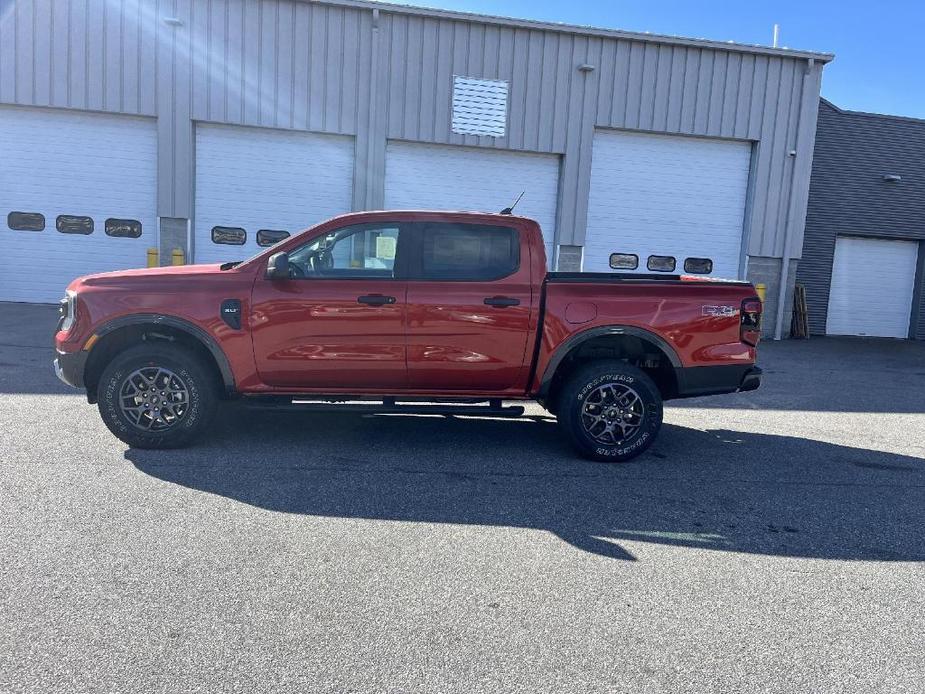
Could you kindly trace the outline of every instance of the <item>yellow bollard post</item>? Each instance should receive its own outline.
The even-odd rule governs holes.
[[[172,265],[176,266],[185,264],[185,259],[183,251],[179,248],[174,248],[171,255],[171,259]]]
[[[766,286],[763,282],[755,285],[755,289],[758,296],[761,300],[763,305],[765,303],[766,297]]]
[[[159,258],[158,249],[152,247],[147,249],[147,267],[151,268],[159,266]]]

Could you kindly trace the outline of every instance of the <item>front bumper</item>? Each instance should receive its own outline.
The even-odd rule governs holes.
[[[76,388],[80,388],[84,387],[83,376],[87,358],[87,353],[81,350],[77,352],[69,353],[57,351],[57,357],[53,362],[56,375],[60,380],[69,386]]]

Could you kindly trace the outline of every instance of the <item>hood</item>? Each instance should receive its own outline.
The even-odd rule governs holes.
[[[168,282],[172,279],[178,280],[226,272],[221,270],[221,264],[204,264],[200,265],[186,265],[122,270],[86,275],[76,279],[67,287],[74,290],[83,287],[122,285],[127,282],[131,282],[162,279]]]

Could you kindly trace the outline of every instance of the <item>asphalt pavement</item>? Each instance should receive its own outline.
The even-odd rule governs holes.
[[[212,433],[199,446],[179,451],[133,451],[111,436],[86,398],[56,381],[51,368],[54,307],[0,303],[0,692],[634,692],[925,692],[925,343],[825,338],[762,345],[763,386],[757,392],[670,403],[659,441],[634,463],[607,466],[576,459],[548,415],[535,405],[519,420],[251,412],[237,404],[223,407]]]

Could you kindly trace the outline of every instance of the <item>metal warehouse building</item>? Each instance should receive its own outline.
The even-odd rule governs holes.
[[[0,16],[0,237],[0,301],[55,301],[73,275],[145,264],[145,249],[158,246],[163,260],[178,246],[196,263],[243,258],[285,235],[338,213],[356,209],[417,208],[500,210],[526,191],[516,211],[542,222],[551,264],[563,270],[607,271],[613,254],[619,271],[695,272],[768,284],[767,326],[788,324],[789,310],[777,311],[782,288],[792,287],[801,249],[823,66],[831,55],[490,17],[350,0],[120,0],[8,0]]]
[[[803,255],[797,276],[806,287],[810,331],[815,334],[856,335],[925,339],[925,150],[925,120],[845,111],[822,99],[820,106]]]

